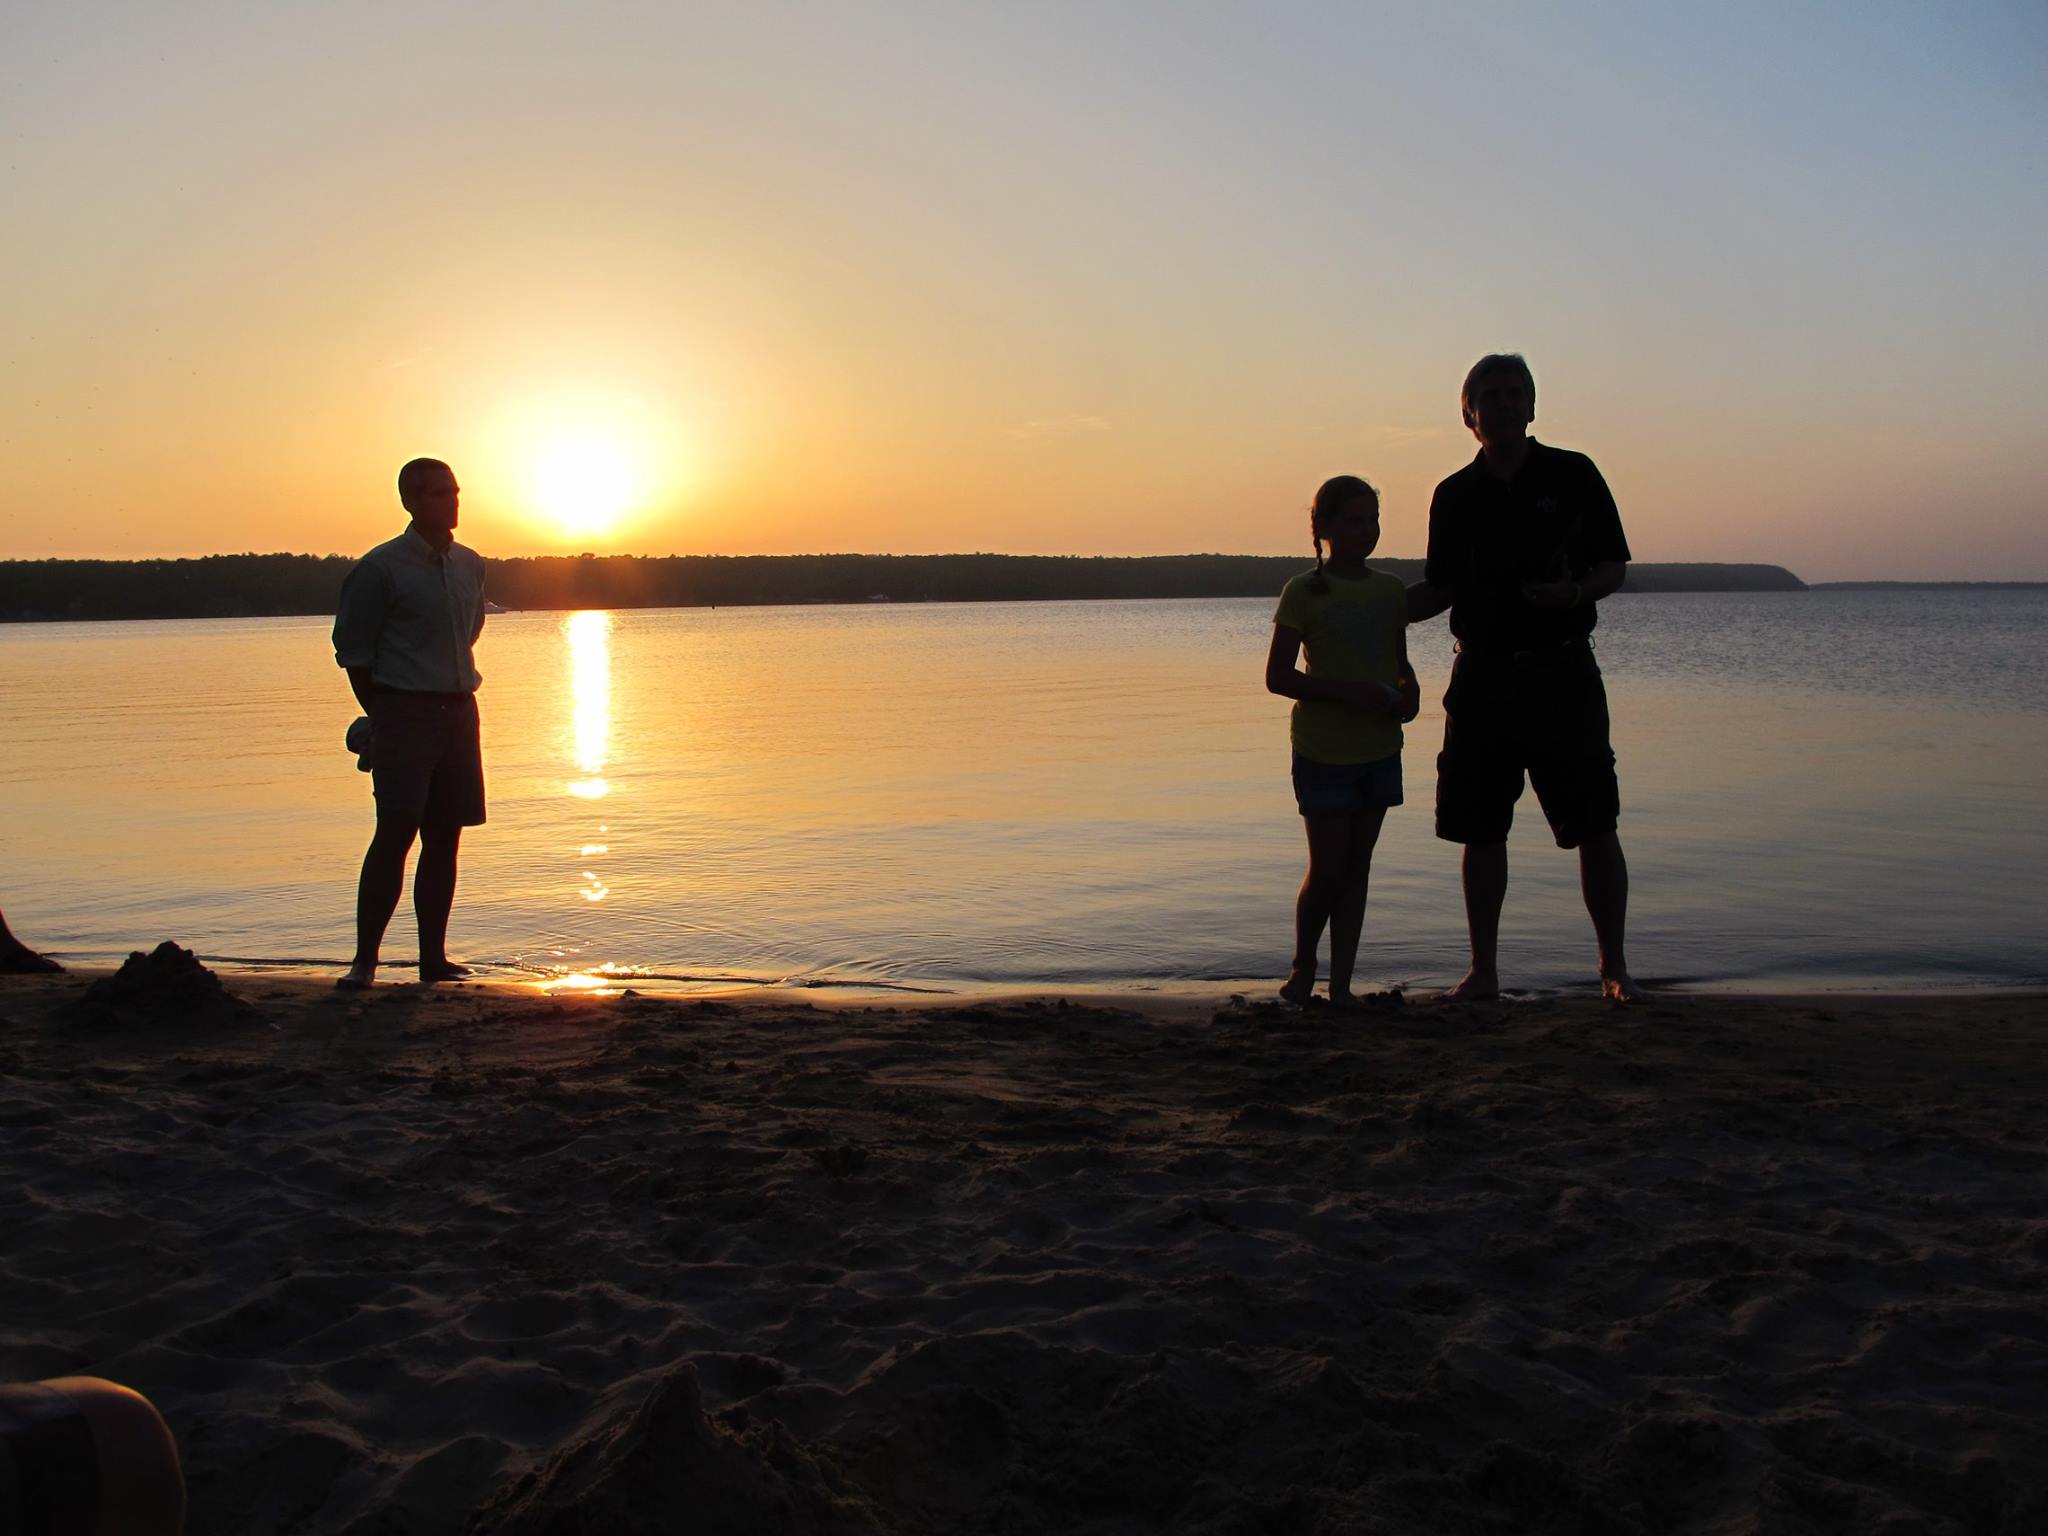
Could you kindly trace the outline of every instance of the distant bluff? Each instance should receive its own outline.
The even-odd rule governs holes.
[[[1807,584],[1784,567],[1769,564],[1653,563],[1631,565],[1621,591],[1641,593],[1703,592],[1777,592],[1809,590]]]

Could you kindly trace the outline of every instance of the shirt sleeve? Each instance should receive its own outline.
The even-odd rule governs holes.
[[[1611,561],[1626,563],[1632,559],[1615,502],[1609,488],[1595,465],[1588,458],[1584,461],[1586,481],[1582,493],[1584,500],[1584,542],[1582,553],[1588,566]]]
[[[377,561],[359,561],[345,577],[339,598],[333,636],[337,664],[344,668],[367,668],[374,665],[380,636],[392,597],[389,577]]]
[[[1445,504],[1444,485],[1440,483],[1433,494],[1428,520],[1428,528],[1423,576],[1432,586],[1444,589],[1455,589],[1464,577],[1462,545],[1455,537],[1452,525],[1455,515]]]
[[[1290,579],[1283,589],[1273,620],[1274,624],[1300,631],[1305,629],[1305,612],[1304,583],[1300,577]]]
[[[487,563],[479,556],[476,563],[476,605],[475,622],[470,638],[472,645],[478,639],[484,626],[487,612],[486,589],[486,575]]]

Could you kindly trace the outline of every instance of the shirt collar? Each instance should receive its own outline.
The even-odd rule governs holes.
[[[1531,434],[1526,439],[1529,449],[1520,468],[1504,484],[1512,485],[1522,474],[1527,472],[1539,455],[1547,451],[1544,446]],[[1483,447],[1476,453],[1471,467],[1489,479],[1493,478],[1485,463],[1485,452]]]
[[[446,552],[439,550],[420,533],[416,525],[409,522],[404,537],[416,553],[437,561],[445,557]],[[454,545],[452,539],[448,551],[453,549]]]

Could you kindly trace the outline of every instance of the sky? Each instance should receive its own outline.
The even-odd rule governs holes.
[[[1774,561],[1809,579],[2048,579],[2048,413],[2030,384],[2048,350],[2048,6],[2024,3],[1615,5],[676,3],[49,4],[8,0],[0,38],[0,559],[360,551],[404,526],[392,478],[416,454],[449,460],[464,489],[462,538],[486,553],[1310,553],[1305,506],[1323,477],[1361,473],[1383,491],[1383,555],[1421,554],[1433,484],[1471,458],[1457,387],[1478,355],[1518,349],[1536,370],[1539,438],[1591,453],[1613,487],[1639,561]]]

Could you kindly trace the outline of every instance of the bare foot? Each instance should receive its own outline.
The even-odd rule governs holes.
[[[1489,1001],[1499,1000],[1497,972],[1473,967],[1462,980],[1440,996],[1440,1001],[1450,1003]]]
[[[1617,1005],[1625,1005],[1645,1001],[1648,995],[1625,970],[1611,975],[1602,975],[1601,986],[1603,998]]]
[[[1311,1000],[1314,984],[1313,972],[1306,976],[1298,969],[1291,972],[1289,978],[1278,990],[1278,997],[1282,1003],[1299,1007],[1305,1005]]]
[[[335,984],[337,990],[347,991],[366,990],[373,986],[376,967],[376,962],[367,963],[357,962],[352,964],[347,972]]]
[[[62,972],[64,968],[59,963],[21,945],[17,942],[0,947],[0,973],[11,974],[42,974]]]
[[[469,967],[444,959],[437,962],[422,962],[419,969],[421,983],[432,983],[467,979],[473,973]]]

